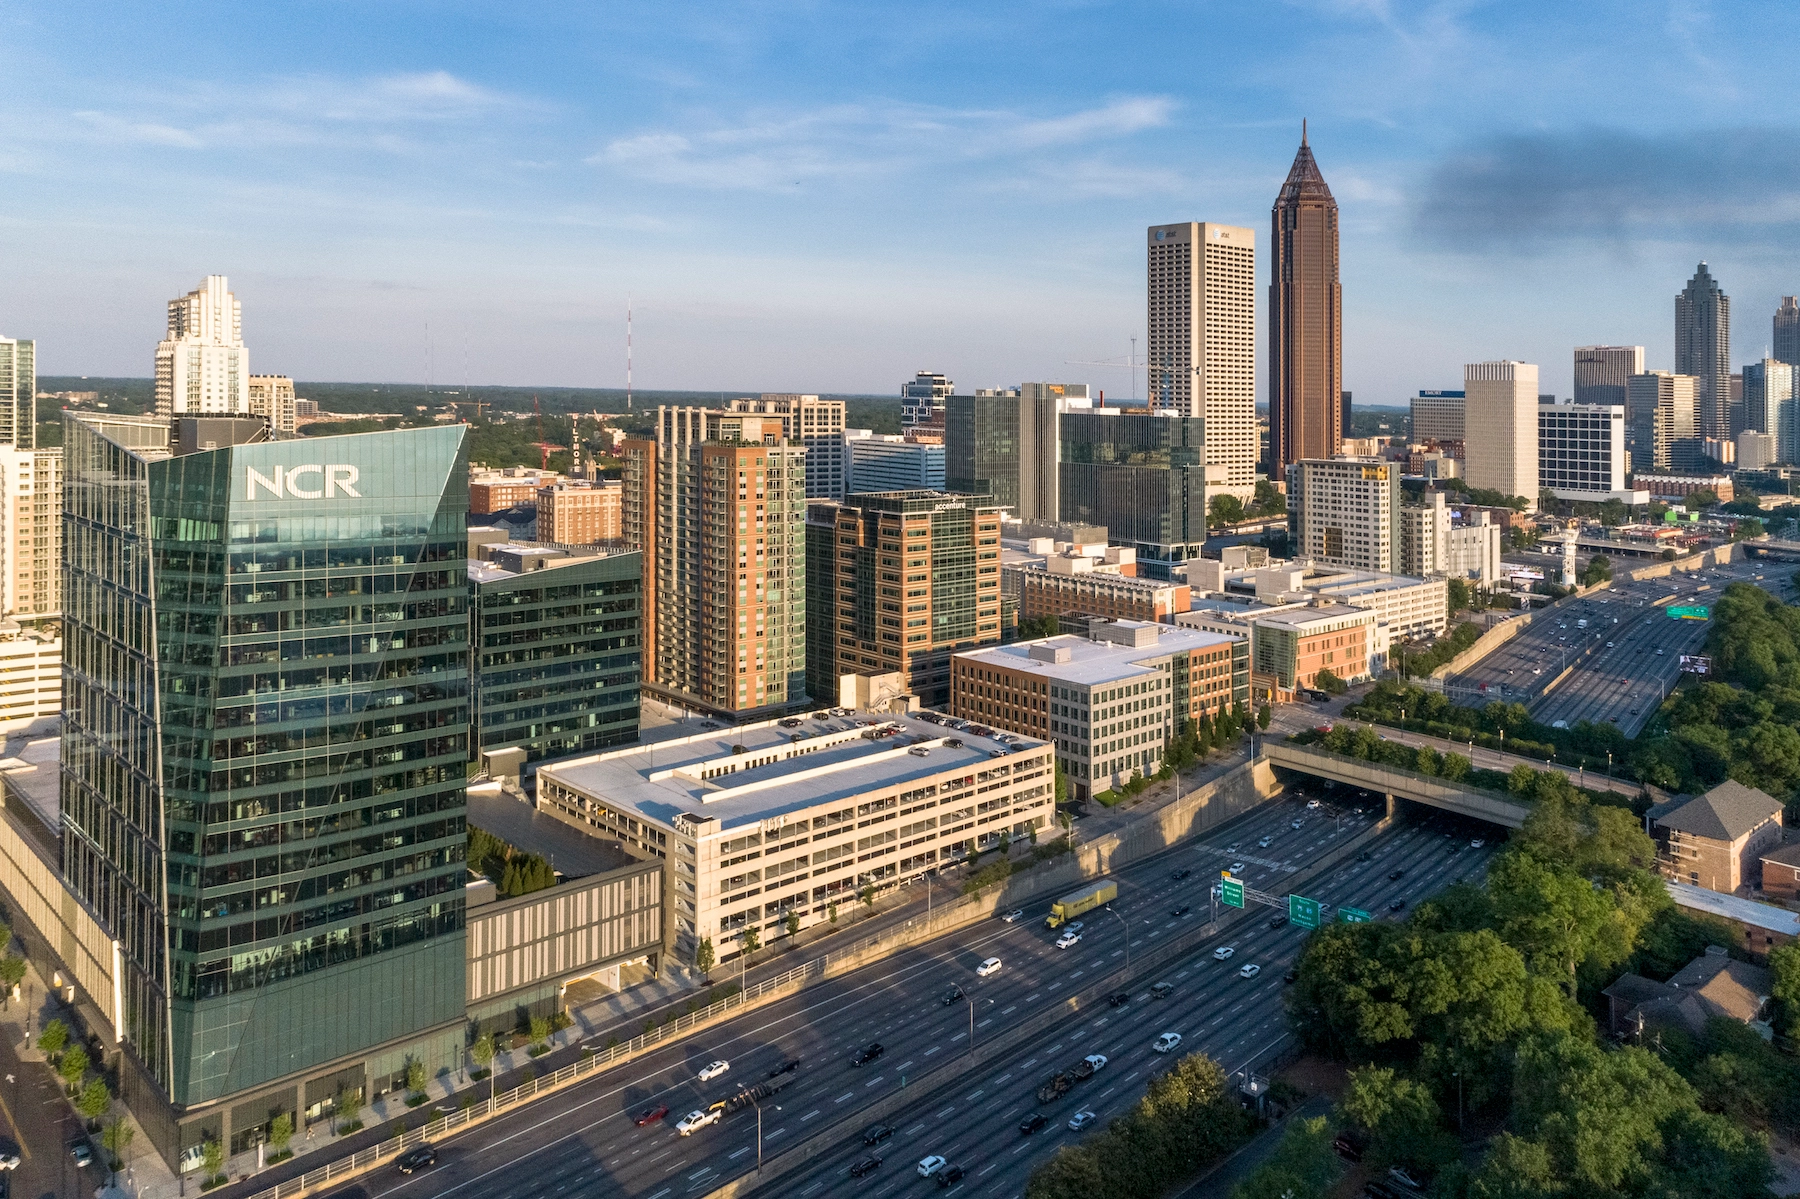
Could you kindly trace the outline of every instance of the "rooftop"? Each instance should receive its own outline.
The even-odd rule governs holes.
[[[1349,618],[1367,617],[1371,622],[1376,618],[1373,610],[1346,604],[1331,602],[1287,609],[1262,615],[1254,615],[1255,624],[1264,625],[1273,625],[1303,630],[1317,622]]]
[[[1042,748],[1046,743],[1017,735],[991,732],[971,723],[940,724],[922,714],[863,713],[834,716],[823,710],[787,728],[779,720],[728,728],[541,766],[539,786],[546,777],[667,826],[682,813],[718,819],[725,830],[881,790],[893,785],[987,765],[995,754]]]
[[[579,878],[623,867],[636,860],[618,843],[587,834],[509,795],[490,789],[471,786],[467,798],[467,816],[469,823],[506,841],[518,849],[539,855],[567,878]]]
[[[1800,938],[1800,914],[1768,904],[1726,894],[1679,882],[1670,881],[1665,884],[1671,898],[1680,906],[1733,920],[1750,927]]]
[[[1096,686],[1155,674],[1157,668],[1140,664],[1174,653],[1201,650],[1232,643],[1239,639],[1223,634],[1180,626],[1118,619],[1100,627],[1134,633],[1140,630],[1153,630],[1156,638],[1143,646],[1067,634],[959,653],[957,659],[1016,670],[1032,671],[1073,686]],[[1049,661],[1046,650],[1067,652],[1066,661]]]
[[[1656,823],[1662,827],[1710,839],[1731,842],[1746,834],[1774,815],[1778,820],[1785,805],[1760,791],[1728,779],[1704,794],[1656,818]]]

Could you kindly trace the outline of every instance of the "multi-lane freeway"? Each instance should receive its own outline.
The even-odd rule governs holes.
[[[375,1197],[510,1196],[526,1199],[597,1193],[664,1199],[702,1193],[757,1166],[759,1114],[764,1152],[778,1151],[907,1085],[976,1038],[987,1037],[1123,965],[1126,927],[1136,954],[1208,919],[1215,871],[1238,862],[1250,888],[1282,894],[1290,877],[1368,827],[1379,811],[1328,813],[1291,798],[1262,806],[1207,836],[1120,872],[1114,913],[1090,913],[1076,945],[1060,950],[1042,920],[1049,903],[1036,903],[1018,922],[985,921],[768,1005],[443,1142],[435,1166],[407,1177],[389,1167],[357,1188]],[[1301,934],[1268,927],[1265,908],[1228,930],[1232,961],[1215,964],[1208,948],[1166,973],[1176,990],[1168,999],[1150,1001],[1143,985],[1117,1014],[1072,1017],[1067,1034],[968,1085],[975,1099],[950,1099],[909,1117],[884,1147],[882,1171],[861,1189],[918,1183],[911,1161],[934,1151],[970,1162],[969,1186],[1019,1190],[1030,1167],[1063,1138],[1076,1100],[1107,1117],[1141,1094],[1150,1038],[1160,1031],[1183,1031],[1182,1051],[1205,1050],[1236,1066],[1285,1032],[1277,995]],[[1467,841],[1408,826],[1377,839],[1368,862],[1347,864],[1312,888],[1322,900],[1366,907],[1384,916],[1394,898],[1416,899],[1480,864],[1481,853],[1452,853]],[[1014,1127],[1052,1059],[1065,1066],[1094,1051],[1114,1060],[1066,1101],[1046,1108],[1055,1129],[1000,1146],[998,1131]],[[797,1057],[801,1062],[780,1092],[683,1138],[674,1127],[682,1115],[721,1099]],[[809,1174],[780,1182],[781,1193],[834,1194],[850,1190],[847,1166],[861,1146],[857,1138]],[[731,1062],[729,1073],[701,1083],[698,1070],[718,1058]],[[860,1068],[850,1058],[879,1041],[882,1055]],[[987,957],[1000,957],[1002,969],[983,979],[974,970]],[[669,1114],[641,1127],[634,1118],[666,1104]],[[1254,980],[1238,977],[1248,962],[1263,966]],[[952,984],[963,988],[964,999],[944,1003]],[[993,1161],[973,1152],[985,1143]]]

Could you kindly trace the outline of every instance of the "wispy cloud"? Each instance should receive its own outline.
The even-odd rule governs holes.
[[[686,131],[658,130],[617,138],[588,159],[589,163],[657,182],[706,189],[776,190],[812,180],[886,176],[949,161],[1016,160],[1121,139],[1168,124],[1176,105],[1164,96],[1129,96],[1096,107],[1045,117],[998,109],[954,109],[903,103],[839,105],[797,114],[773,114],[754,120]]]
[[[1697,238],[1793,244],[1800,235],[1800,129],[1704,130],[1655,136],[1597,129],[1500,137],[1462,151],[1432,169],[1414,212],[1416,229],[1446,249],[1477,254],[1498,250],[1534,254],[1576,240],[1626,245],[1642,241]]]
[[[200,136],[189,130],[162,123],[138,121],[103,112],[83,110],[72,115],[92,132],[98,140],[186,148],[200,148],[204,143]]]

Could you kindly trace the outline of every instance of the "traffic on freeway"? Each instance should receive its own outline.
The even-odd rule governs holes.
[[[616,1194],[658,1199],[703,1192],[757,1167],[759,1115],[764,1153],[774,1152],[900,1088],[976,1038],[1055,1001],[1057,993],[1123,961],[1123,921],[1129,919],[1134,954],[1208,917],[1212,874],[1234,845],[1250,887],[1285,892],[1282,881],[1369,826],[1381,814],[1377,803],[1330,818],[1295,797],[1261,805],[1210,834],[1203,851],[1189,842],[1109,876],[1120,888],[1117,902],[1083,915],[1080,942],[1060,951],[1054,943],[1066,930],[1045,927],[1051,897],[1035,902],[1018,921],[986,920],[776,1001],[439,1143],[437,1163],[410,1176],[389,1170],[360,1184],[371,1197],[482,1196],[554,1197],[559,1191]],[[796,1058],[800,1061],[779,1091],[681,1135],[675,1125],[689,1113],[707,1110]],[[698,1073],[714,1061],[729,1062],[729,1071],[706,1083]],[[878,1043],[883,1052],[860,1067],[851,1062]],[[663,1105],[670,1113],[640,1126],[637,1118]],[[976,969],[996,957],[1001,965],[983,978]]]

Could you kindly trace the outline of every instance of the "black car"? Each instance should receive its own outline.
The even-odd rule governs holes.
[[[1171,881],[1180,881],[1190,876],[1192,870],[1186,869],[1178,869],[1172,872],[1171,877]]]
[[[872,1043],[854,1057],[851,1064],[858,1067],[874,1062],[884,1053],[884,1047],[879,1043]]]
[[[1030,1135],[1043,1128],[1048,1124],[1048,1119],[1041,1113],[1034,1113],[1019,1123],[1019,1132],[1023,1135]]]
[[[1170,914],[1172,918],[1179,918],[1188,914],[1192,908],[1188,905],[1181,905],[1171,910]]]
[[[794,1072],[801,1065],[801,1059],[796,1058],[787,1060],[781,1064],[769,1070],[766,1077],[770,1079]]]
[[[1298,976],[1297,968],[1291,968],[1283,975],[1283,982],[1290,985],[1296,981]]]
[[[1356,862],[1363,863],[1370,861],[1372,856],[1370,852],[1364,851],[1358,855]]]
[[[1406,907],[1406,899],[1396,899],[1387,906],[1390,911],[1398,912]]]
[[[1288,924],[1290,918],[1285,914],[1276,914],[1269,919],[1268,924],[1269,928],[1281,928]]]
[[[965,994],[962,988],[958,985],[953,984],[946,992],[941,1001],[944,1006],[948,1006],[957,1002],[964,998]]]
[[[1130,1000],[1129,992],[1119,991],[1108,996],[1108,1001],[1109,1007],[1116,1008],[1128,1004]]]
[[[437,1153],[432,1145],[421,1145],[403,1154],[396,1160],[396,1164],[402,1173],[408,1174],[430,1167],[437,1162]]]
[[[884,1124],[876,1124],[865,1130],[862,1137],[864,1145],[874,1145],[894,1135],[895,1130],[892,1126]]]
[[[963,1180],[966,1173],[962,1167],[954,1165],[949,1165],[935,1175],[938,1187],[946,1189]]]
[[[1405,872],[1397,869],[1391,872],[1388,876],[1389,881],[1396,881],[1402,878]]]
[[[857,1162],[851,1166],[849,1172],[852,1177],[861,1178],[873,1172],[881,1166],[883,1160],[878,1156],[871,1156]]]

